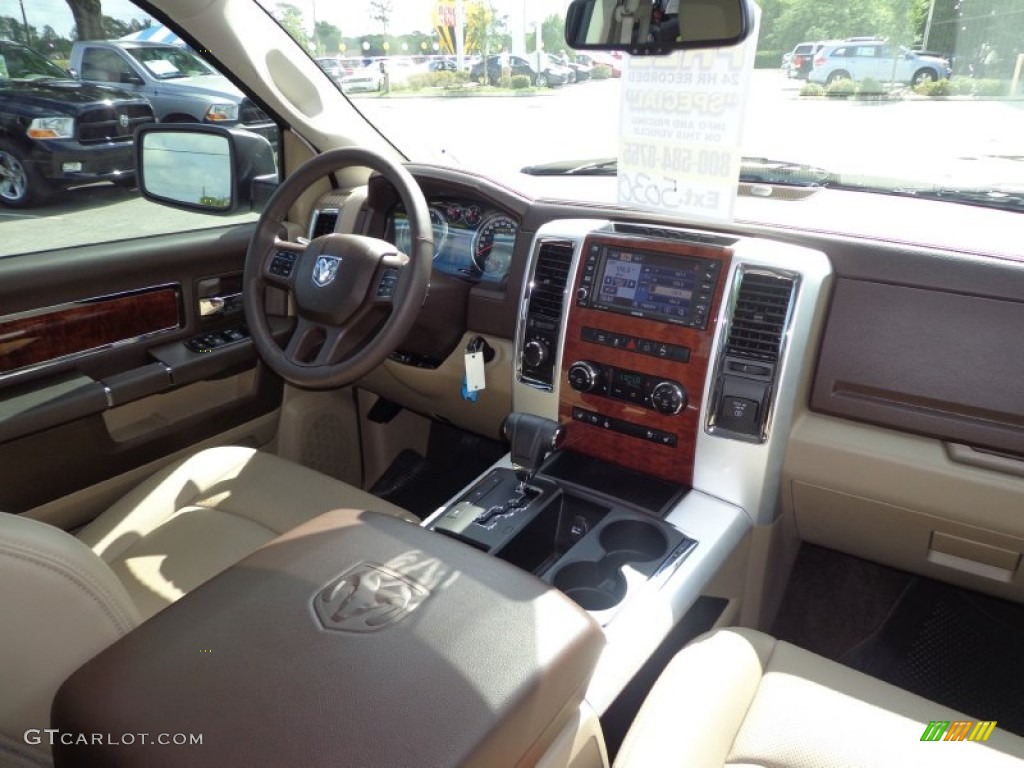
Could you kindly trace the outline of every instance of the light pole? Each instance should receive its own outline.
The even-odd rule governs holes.
[[[922,49],[926,51],[931,50],[930,43],[930,36],[932,25],[935,8],[936,0],[930,0],[929,9],[922,42]]]
[[[19,0],[23,22],[26,45],[31,46],[31,36],[30,32],[23,0]]]

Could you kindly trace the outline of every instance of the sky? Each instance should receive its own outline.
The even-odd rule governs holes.
[[[370,20],[369,0],[290,0],[290,4],[299,8],[310,31],[314,19],[331,22],[347,36],[381,32],[379,23]],[[66,0],[23,0],[28,23],[41,31],[45,25],[52,26],[59,35],[68,36],[73,25],[73,18]],[[432,25],[432,10],[435,0],[393,0],[393,20],[389,27],[389,33],[398,34],[415,31],[429,32]],[[513,27],[526,15],[529,21],[539,21],[553,13],[562,13],[568,0],[492,0],[500,13],[508,15]],[[141,20],[149,17],[129,0],[102,0],[103,14],[127,21],[136,18]],[[21,18],[20,0],[0,0],[0,15]],[[277,6],[276,0],[260,0],[261,4],[272,10]]]

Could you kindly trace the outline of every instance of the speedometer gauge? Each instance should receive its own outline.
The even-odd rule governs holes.
[[[442,211],[434,207],[428,207],[432,227],[434,244],[433,255],[435,259],[441,254],[448,234],[448,223]],[[409,254],[412,247],[409,224],[406,214],[400,210],[396,210],[394,216],[394,228],[395,246],[405,254]]]
[[[512,258],[518,226],[510,217],[502,214],[496,214],[485,219],[477,232],[473,245],[473,262],[487,280],[499,281],[506,276],[511,265]]]

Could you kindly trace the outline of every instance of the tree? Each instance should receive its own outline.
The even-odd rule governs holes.
[[[314,32],[313,37],[317,53],[321,53],[336,54],[339,50],[339,46],[342,39],[342,32],[334,25],[324,21],[317,21],[314,26]]]
[[[393,4],[392,0],[370,0],[370,18],[381,24],[382,30],[382,34],[386,36],[389,22],[393,11]]]
[[[0,38],[4,38],[12,40],[19,40],[29,45],[29,39],[26,38],[26,30],[21,20],[14,17],[6,16],[0,18]],[[38,34],[33,26],[29,25],[28,32],[31,39],[34,40],[38,39]]]
[[[312,46],[309,38],[305,31],[302,11],[297,7],[288,3],[279,2],[273,15],[287,32],[308,52],[312,52]]]
[[[75,23],[75,35],[77,40],[91,40],[104,39],[103,20],[101,0],[66,0],[71,10]]]
[[[486,1],[467,3],[465,7],[465,24],[466,28],[465,43],[465,51],[470,52],[478,52],[484,56],[497,52],[503,47],[508,47],[505,38],[505,29],[508,17],[498,15],[496,9]]]
[[[553,14],[546,17],[542,23],[542,43],[544,50],[551,52],[558,52],[566,49],[564,17],[559,14]]]
[[[131,24],[109,16],[102,16],[103,34],[104,39],[117,39],[127,35],[132,32]]]

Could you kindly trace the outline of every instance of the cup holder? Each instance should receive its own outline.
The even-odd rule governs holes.
[[[580,561],[563,566],[554,577],[553,585],[587,611],[601,611],[614,607],[625,597],[627,586],[625,578],[617,568],[608,568],[606,562]]]
[[[600,544],[609,555],[615,555],[620,562],[642,562],[665,556],[668,549],[668,543],[661,531],[648,522],[637,520],[620,520],[605,526],[600,535]]]
[[[555,573],[552,584],[585,609],[591,611],[603,611],[615,607],[625,598],[628,586],[626,578],[622,570],[625,565],[649,563],[665,556],[669,549],[669,543],[665,535],[654,525],[645,521],[628,519],[611,522],[600,530],[594,559],[579,560],[564,565]],[[646,570],[641,566],[638,570]]]

